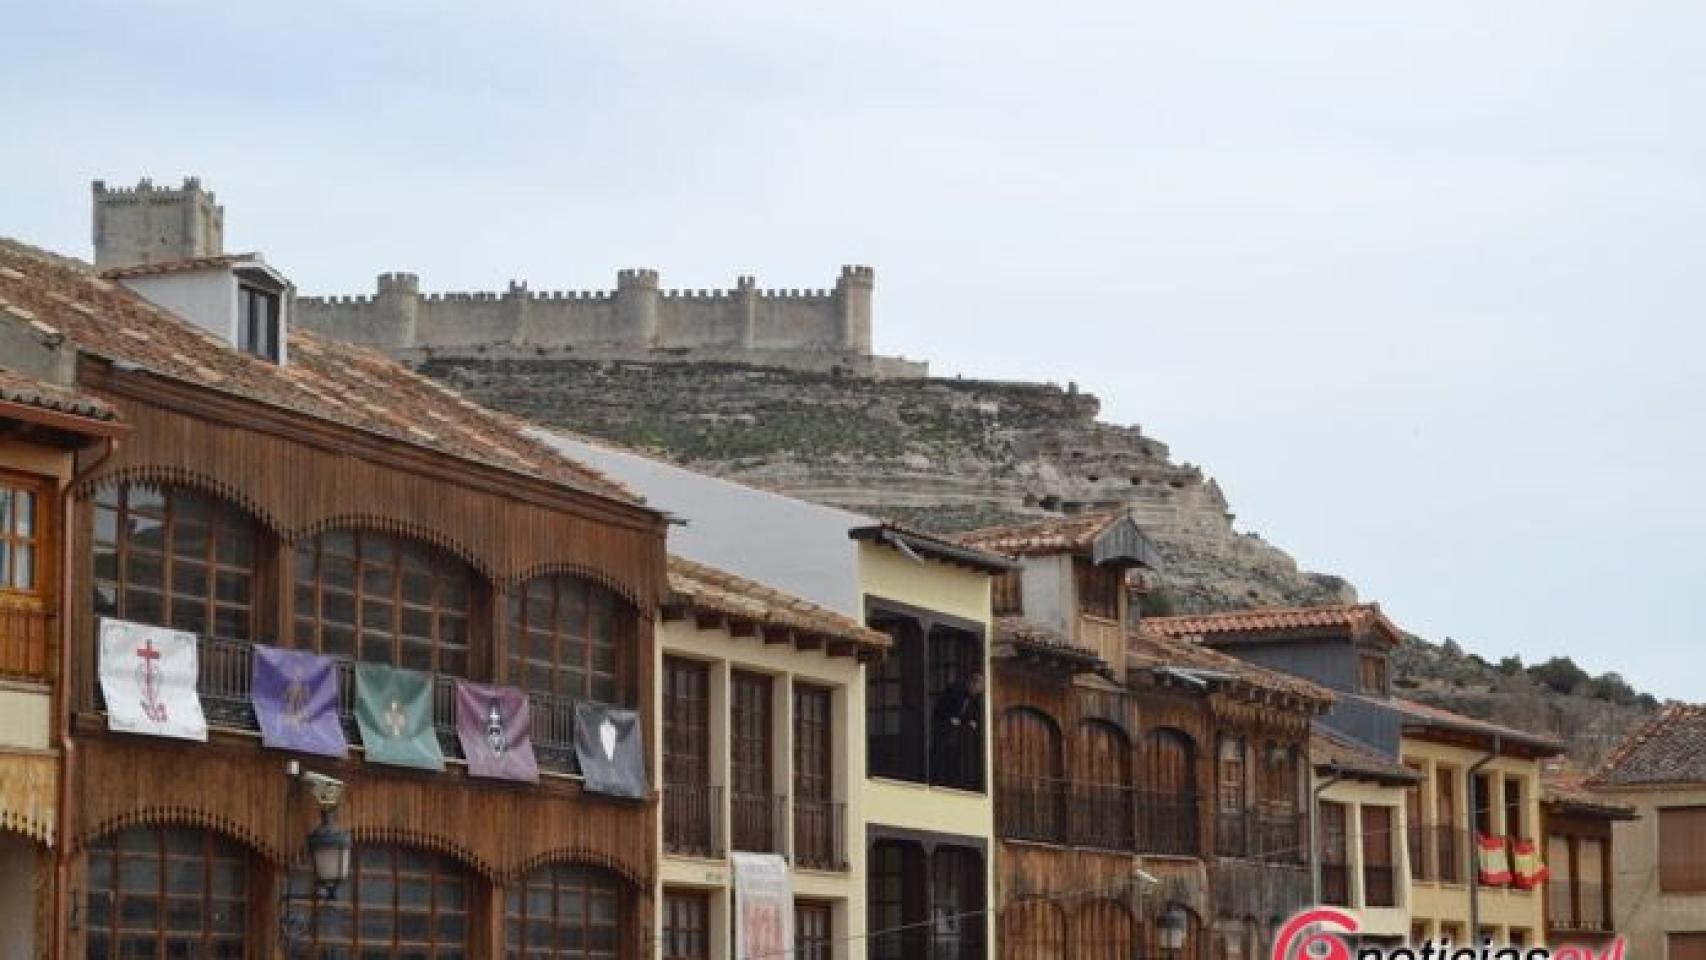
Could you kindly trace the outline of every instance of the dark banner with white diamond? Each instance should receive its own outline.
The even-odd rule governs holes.
[[[576,706],[576,751],[586,791],[622,797],[645,798],[647,789],[644,753],[639,719],[635,711],[580,701]]]

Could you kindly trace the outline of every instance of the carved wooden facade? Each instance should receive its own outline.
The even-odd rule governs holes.
[[[208,712],[214,729],[208,743],[173,742],[108,733],[95,689],[95,544],[111,534],[96,529],[94,502],[111,490],[191,491],[253,523],[252,641],[292,648],[304,638],[302,547],[331,532],[360,532],[404,544],[467,574],[468,593],[453,677],[520,685],[512,596],[541,577],[595,585],[614,624],[618,701],[651,717],[653,621],[665,582],[664,526],[660,515],[632,503],[456,458],[276,407],[141,373],[124,373],[86,357],[78,378],[117,408],[135,433],[107,455],[83,455],[73,496],[69,591],[71,806],[66,814],[69,895],[63,909],[68,954],[114,955],[183,948],[210,956],[280,956],[279,907],[287,888],[301,896],[303,841],[316,820],[314,805],[283,773],[286,755],[262,749],[253,731]],[[417,948],[440,956],[498,957],[516,948],[519,935],[556,956],[633,958],[647,955],[656,854],[654,800],[626,801],[586,794],[572,772],[547,772],[537,786],[469,779],[458,765],[433,775],[352,760],[307,764],[348,784],[338,817],[357,842],[358,877],[339,896],[346,902],[317,912],[302,937],[333,954],[340,945],[398,955]],[[168,890],[151,905],[125,885],[126,873],[153,869],[156,844],[164,873],[206,859],[209,878],[227,861],[242,868],[207,895],[206,920],[177,939],[164,913],[189,907]],[[423,891],[427,908],[411,904],[412,891]],[[643,735],[648,754],[657,747],[649,727]]]

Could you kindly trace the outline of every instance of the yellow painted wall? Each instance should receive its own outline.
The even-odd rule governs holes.
[[[1380,936],[1407,936],[1410,930],[1411,905],[1414,894],[1411,888],[1403,788],[1364,782],[1346,780],[1330,784],[1320,794],[1320,800],[1345,804],[1347,814],[1351,913],[1358,918],[1360,933]],[[1396,907],[1368,907],[1361,873],[1364,861],[1362,815],[1363,808],[1372,806],[1392,807],[1395,833],[1390,839],[1394,856],[1394,878]]]
[[[0,747],[23,748],[33,750],[47,750],[51,748],[51,713],[52,703],[49,689],[44,685],[29,684],[0,681]]]
[[[993,803],[989,783],[993,781],[992,736],[984,736],[986,791],[979,793],[871,778],[865,780],[863,801],[866,823],[970,837],[983,841],[986,871],[985,902],[997,903]],[[866,598],[879,598],[946,614],[982,625],[984,636],[984,676],[991,676],[988,660],[991,616],[991,579],[988,574],[949,564],[930,561],[920,563],[891,548],[862,541],[859,554],[862,592]],[[986,915],[985,943],[994,957],[996,941],[993,910]],[[988,715],[989,696],[985,692],[983,730],[991,731]]]
[[[852,657],[829,657],[821,651],[800,651],[790,645],[767,644],[756,638],[735,638],[720,630],[700,630],[690,621],[662,622],[658,634],[660,655],[682,656],[708,663],[710,676],[710,736],[713,785],[728,787],[728,680],[731,669],[762,673],[773,676],[773,763],[777,792],[792,794],[793,723],[791,685],[797,681],[833,689],[833,755],[837,761],[833,774],[835,799],[847,804],[845,839],[849,868],[846,872],[793,871],[794,895],[834,903],[834,935],[840,939],[865,929],[863,777],[865,769],[864,668]],[[711,958],[725,960],[731,952],[732,870],[726,858],[704,859],[665,854],[661,856],[657,892],[659,908],[664,886],[694,887],[711,893]],[[833,956],[838,960],[859,960],[865,956],[862,939],[847,940]],[[662,731],[662,671],[660,658],[655,699],[659,713],[654,721]],[[728,798],[724,793],[722,838],[730,838]],[[654,782],[662,784],[662,750],[652,763]],[[662,913],[659,909],[654,934],[662,936]],[[659,804],[659,834],[662,838],[662,808]]]
[[[1663,893],[1659,888],[1658,853],[1660,846],[1660,807],[1706,806],[1706,788],[1687,789],[1650,789],[1606,791],[1605,796],[1634,806],[1640,819],[1613,823],[1613,905],[1616,931],[1628,938],[1628,956],[1664,960],[1667,956],[1667,932],[1706,931],[1706,894]]]
[[[1460,828],[1465,822],[1468,795],[1465,772],[1485,756],[1483,751],[1405,738],[1401,748],[1404,761],[1419,765],[1427,778],[1422,793],[1423,823],[1435,823],[1436,777],[1447,774],[1454,778]],[[1480,927],[1491,930],[1496,943],[1503,943],[1513,930],[1522,931],[1529,946],[1544,942],[1543,891],[1483,887],[1480,891]],[[1452,883],[1425,880],[1412,882],[1412,919],[1424,925],[1427,936],[1438,936],[1440,923],[1454,923],[1470,935],[1468,870],[1474,867],[1472,839],[1465,835],[1464,867],[1459,874],[1466,882]],[[1482,769],[1490,776],[1492,824],[1494,834],[1505,834],[1504,782],[1507,777],[1521,778],[1524,797],[1522,835],[1539,840],[1539,761],[1500,757]]]

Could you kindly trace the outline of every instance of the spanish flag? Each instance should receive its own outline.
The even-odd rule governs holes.
[[[1511,883],[1512,879],[1504,838],[1478,834],[1477,845],[1479,872],[1479,884],[1486,886],[1505,886]]]
[[[1535,842],[1529,839],[1518,839],[1513,842],[1512,851],[1514,863],[1514,885],[1520,889],[1532,889],[1544,883],[1549,877],[1549,870],[1540,860]]]

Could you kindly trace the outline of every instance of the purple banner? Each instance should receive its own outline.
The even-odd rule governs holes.
[[[537,782],[539,775],[531,740],[531,715],[530,704],[525,694],[517,689],[456,680],[457,732],[471,776]]]
[[[333,659],[305,651],[288,650],[256,644],[254,651],[251,699],[262,732],[263,744],[270,748],[340,758],[348,756],[348,745],[338,717],[339,698],[337,673]]]

